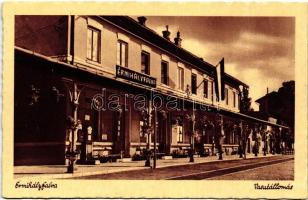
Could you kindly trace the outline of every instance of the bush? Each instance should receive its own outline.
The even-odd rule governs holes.
[[[175,158],[184,158],[188,157],[188,152],[187,151],[180,149],[176,149],[178,150],[173,150],[172,153],[172,157]]]

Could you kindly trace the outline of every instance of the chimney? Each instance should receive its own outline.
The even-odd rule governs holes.
[[[269,92],[269,88],[267,86],[267,93],[266,94],[270,93]]]
[[[166,30],[161,32],[163,33],[163,36],[164,38],[168,40],[170,40],[170,34],[171,34],[169,30],[168,29],[168,25],[166,25]]]
[[[137,18],[140,25],[146,26],[145,21],[146,23],[147,18],[143,16],[141,16]]]
[[[176,45],[179,47],[181,47],[182,38],[181,40],[180,36],[180,32],[178,30],[176,38],[174,38],[175,44]]]

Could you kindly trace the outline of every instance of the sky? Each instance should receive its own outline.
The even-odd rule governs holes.
[[[171,33],[171,41],[176,36],[176,32],[179,30],[181,34],[183,48],[202,58],[213,65],[217,65],[222,58],[225,57],[225,72],[239,79],[250,86],[249,94],[252,99],[252,108],[258,111],[258,104],[253,101],[265,95],[268,87],[270,92],[279,89],[284,81],[294,80],[295,60],[295,40],[294,36],[295,32],[295,19],[291,17],[166,17],[168,16],[158,17],[153,16],[147,17],[146,26],[152,29],[161,35],[167,24]]]

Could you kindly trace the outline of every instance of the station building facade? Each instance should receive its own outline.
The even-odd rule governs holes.
[[[247,135],[253,132],[256,120],[239,112],[242,87],[249,88],[245,83],[225,73],[223,75],[225,100],[217,101],[215,89],[215,66],[194,55],[181,47],[182,39],[179,32],[172,42],[168,26],[161,36],[146,26],[146,18],[140,17],[138,21],[126,16],[15,16],[15,67],[14,160],[16,165],[29,164],[65,164],[65,153],[70,149],[73,140],[80,153],[77,159],[102,158],[111,155],[121,155],[121,157],[133,157],[142,153],[144,148],[153,148],[155,138],[157,143],[157,151],[163,155],[184,155],[193,146],[198,154],[214,155],[215,120],[218,114],[223,117],[223,149],[226,154],[237,153],[242,135],[236,128],[240,121],[244,120],[247,125]],[[158,107],[156,115],[157,135],[147,134],[144,127],[151,122],[153,106]],[[73,134],[69,127],[69,117],[78,119],[79,131]],[[251,145],[246,147],[246,151],[251,152]],[[274,124],[263,122],[269,126]],[[257,120],[260,126],[262,120]]]

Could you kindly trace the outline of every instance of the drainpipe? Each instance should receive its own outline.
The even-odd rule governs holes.
[[[157,132],[157,111],[155,106],[154,109],[154,156],[153,165],[153,169],[156,169],[156,161],[157,159],[156,148]]]
[[[71,55],[71,64],[74,64],[74,39],[75,21],[75,17],[76,16],[72,15],[70,16],[69,17],[69,28],[68,26],[69,32],[68,30],[69,34],[69,38],[68,43],[69,49],[68,47],[69,55]]]

